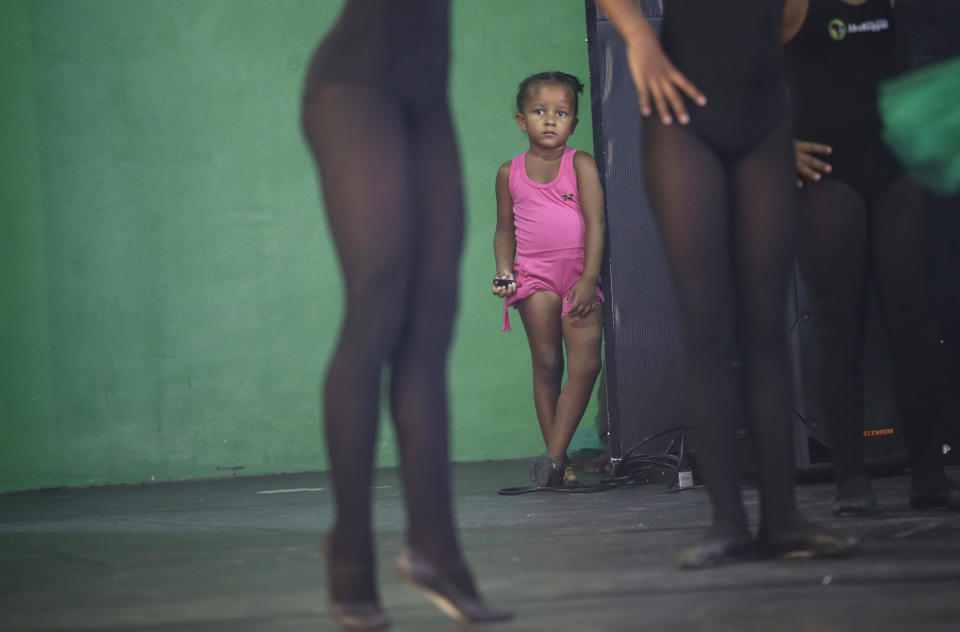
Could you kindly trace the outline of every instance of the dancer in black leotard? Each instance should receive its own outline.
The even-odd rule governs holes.
[[[650,113],[652,98],[660,117],[645,119],[644,130],[645,180],[674,279],[683,334],[687,411],[713,507],[713,526],[705,541],[681,553],[678,563],[683,567],[703,567],[747,557],[754,547],[741,497],[736,431],[745,418],[754,446],[762,506],[758,542],[766,553],[777,555],[828,556],[845,554],[851,542],[811,525],[799,513],[795,504],[790,381],[784,316],[794,250],[795,193],[793,183],[790,126],[783,82],[779,72],[781,0],[731,0],[727,2],[672,0],[664,2],[663,48],[631,0],[597,0],[626,40],[628,57],[644,114]],[[739,384],[730,364],[739,352],[742,369]],[[684,94],[700,106],[688,113]]]
[[[346,310],[339,341],[327,373],[323,401],[327,445],[336,500],[336,520],[327,542],[331,611],[338,620],[351,629],[383,629],[390,624],[377,599],[370,507],[370,495],[382,368],[389,362],[391,406],[400,451],[408,517],[408,549],[397,559],[400,578],[427,593],[451,616],[474,621],[503,620],[511,615],[483,604],[459,549],[451,507],[448,468],[446,359],[457,302],[458,273],[463,227],[463,209],[459,162],[447,99],[448,33],[448,0],[348,0],[339,19],[314,56],[307,74],[303,99],[303,128],[321,176],[327,214],[342,266],[346,292]]]
[[[799,226],[799,262],[813,303],[817,388],[826,425],[830,428],[838,494],[832,509],[835,515],[860,515],[875,512],[877,505],[864,462],[863,358],[867,310],[867,283],[872,281],[892,356],[894,387],[912,472],[911,507],[960,509],[960,485],[945,476],[940,449],[942,438],[943,367],[927,287],[927,227],[924,195],[881,142],[881,123],[876,103],[878,83],[898,70],[890,0],[786,0],[783,36],[797,104],[795,136],[797,169],[804,179]]]

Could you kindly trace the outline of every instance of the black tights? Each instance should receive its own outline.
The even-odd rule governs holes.
[[[458,154],[446,100],[415,109],[377,85],[332,81],[307,88],[304,105],[304,129],[322,179],[325,206],[342,267],[346,293],[346,311],[337,346],[329,366],[323,393],[323,414],[336,503],[336,520],[328,541],[333,561],[344,560],[365,570],[350,581],[331,586],[336,600],[363,601],[375,598],[372,531],[370,510],[373,457],[378,427],[381,375],[385,366],[390,366],[390,403],[400,451],[408,519],[408,545],[442,567],[458,566],[461,561],[452,514],[448,467],[448,408],[446,384],[447,356],[457,304],[458,270],[463,231],[463,206]]]
[[[866,477],[863,447],[864,409],[863,392],[863,357],[868,306],[868,280],[873,283],[880,315],[892,354],[894,390],[916,485],[943,471],[937,436],[942,375],[935,326],[928,297],[926,209],[922,192],[905,174],[868,201],[843,182],[831,177],[805,185],[802,198],[798,242],[799,261],[814,309],[817,386],[825,422],[832,430],[832,447],[838,485],[855,477]]]
[[[786,302],[794,251],[796,201],[789,122],[785,121],[741,157],[725,160],[693,131],[679,126],[665,126],[651,119],[645,126],[644,157],[647,187],[674,280],[684,341],[684,370],[688,418],[713,507],[715,535],[746,536],[748,528],[740,491],[741,467],[736,435],[744,419],[754,444],[762,508],[761,530],[771,535],[796,527],[791,409],[791,380],[786,342]],[[739,381],[731,365],[739,357],[742,369]]]

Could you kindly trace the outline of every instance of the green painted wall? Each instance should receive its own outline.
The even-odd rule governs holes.
[[[327,468],[319,424],[317,389],[342,312],[342,290],[310,160],[298,131],[298,96],[305,62],[341,4],[314,0],[0,0],[0,109],[0,263],[2,355],[0,359],[0,491],[112,483],[317,470]],[[530,392],[529,358],[521,326],[510,334],[499,333],[500,305],[487,289],[492,272],[493,180],[498,165],[526,147],[511,115],[516,83],[526,74],[556,67],[588,78],[583,4],[576,0],[459,0],[454,3],[454,61],[451,94],[461,144],[468,206],[468,239],[462,269],[461,312],[451,365],[455,460],[517,458],[542,451]],[[591,150],[589,95],[584,95],[580,128],[570,144]],[[383,432],[378,464],[397,462],[391,432]],[[592,434],[592,409],[579,440]]]

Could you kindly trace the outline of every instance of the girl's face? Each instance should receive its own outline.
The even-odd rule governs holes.
[[[578,120],[574,114],[574,96],[567,86],[555,83],[539,83],[532,86],[523,105],[523,111],[516,113],[516,119],[520,127],[529,137],[531,145],[547,149],[563,147],[575,128]]]

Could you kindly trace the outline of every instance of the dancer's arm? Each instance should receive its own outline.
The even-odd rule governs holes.
[[[496,273],[495,278],[508,279],[514,279],[513,267],[516,250],[516,240],[514,222],[512,197],[509,190],[509,184],[510,162],[505,162],[497,172],[495,187],[497,204],[497,223],[494,239],[494,251],[496,263]],[[505,286],[492,285],[492,293],[500,297],[505,297],[517,292],[516,283]]]
[[[632,77],[637,88],[641,111],[644,116],[651,114],[651,99],[664,124],[672,123],[671,109],[677,121],[684,125],[690,120],[683,101],[683,93],[700,106],[706,105],[706,98],[673,64],[663,51],[656,33],[632,0],[595,0],[625,40],[627,47],[627,57]]]
[[[802,27],[809,9],[809,0],[785,0],[783,12],[783,23],[781,31],[781,41],[785,44],[790,41],[795,37]]]
[[[825,144],[801,140],[794,140],[796,170],[799,176],[797,180],[797,187],[803,187],[803,177],[812,181],[819,181],[823,174],[831,172],[832,168],[829,164],[820,159],[816,155],[828,155],[832,152],[832,148]],[[787,44],[798,34],[804,23],[809,9],[809,0],[785,0],[781,36],[782,43]]]
[[[591,155],[585,152],[577,151],[574,157],[574,166],[577,177],[579,201],[585,224],[584,257],[584,267],[581,279],[564,299],[572,304],[568,314],[575,317],[585,316],[596,307],[596,288],[600,273],[605,237],[604,195],[595,161]]]

